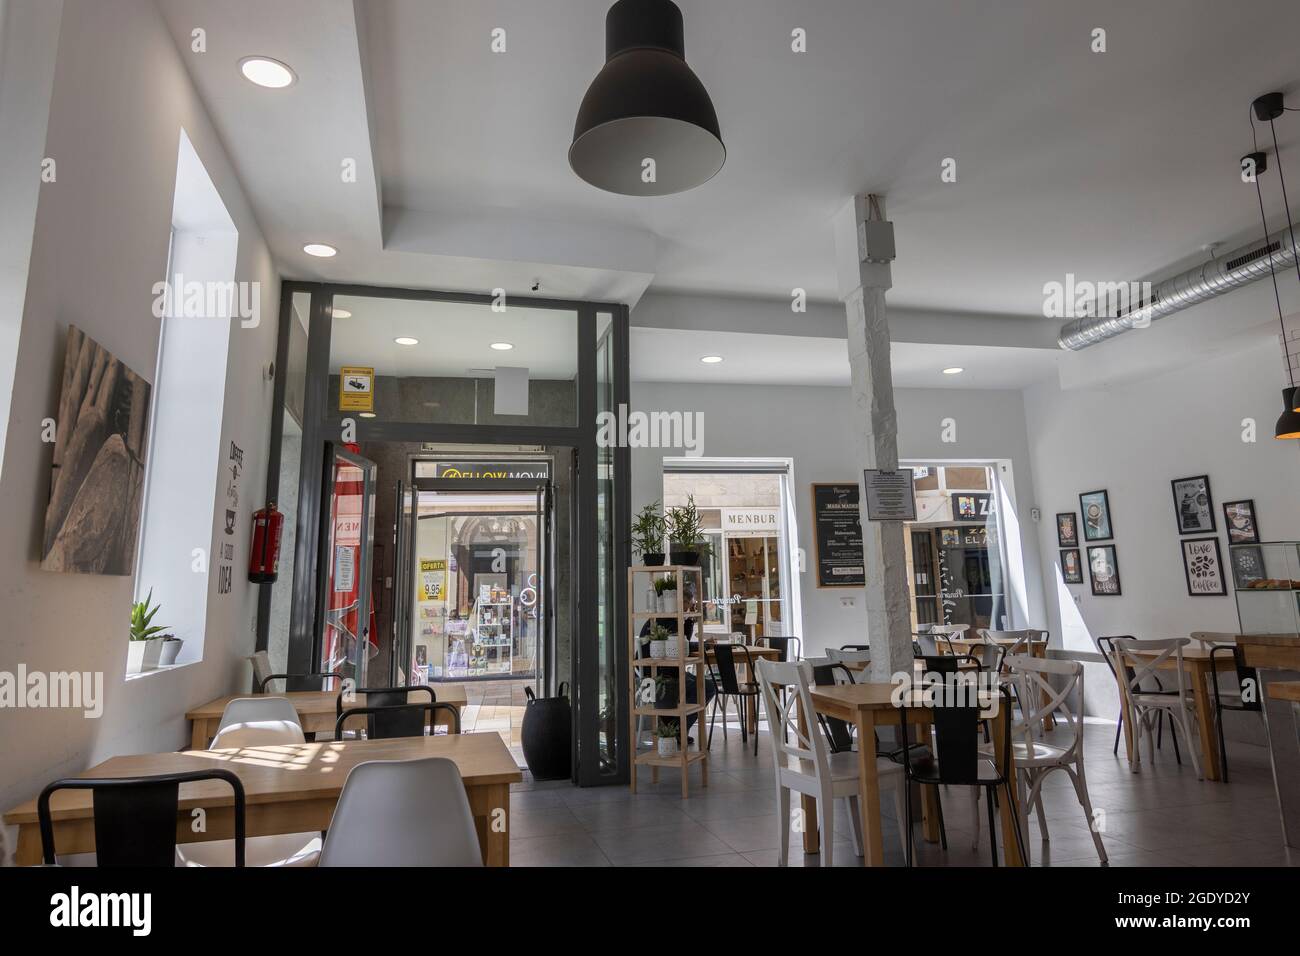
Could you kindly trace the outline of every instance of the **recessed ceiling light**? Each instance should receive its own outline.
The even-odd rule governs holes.
[[[292,85],[296,79],[296,75],[286,64],[271,58],[260,56],[249,56],[239,61],[240,71],[246,79],[261,87],[277,89]]]
[[[337,253],[337,249],[330,245],[323,243],[308,243],[303,246],[303,251],[307,254],[315,257],[324,258],[329,258],[334,257]]]
[[[718,364],[723,362],[723,357],[716,355],[709,355],[701,357],[700,361],[705,364]]]
[[[332,318],[344,319],[351,318],[353,314],[349,310],[336,308],[332,310]]]
[[[942,373],[946,375],[955,375],[964,372],[964,367],[953,367],[943,368]]]
[[[491,349],[499,351],[507,351],[513,349],[513,344],[505,342],[495,342],[490,345]]]
[[[373,412],[360,412],[359,417],[370,419],[376,418],[376,414]]]
[[[394,339],[395,343],[402,346],[413,346],[418,344],[419,340],[415,338],[406,336],[399,336]]]

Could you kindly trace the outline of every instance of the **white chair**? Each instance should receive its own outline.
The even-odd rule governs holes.
[[[437,757],[403,761],[371,761],[359,764],[347,775],[318,864],[323,867],[372,866],[397,867],[433,866],[454,867],[482,867],[481,851],[474,820],[459,770],[453,761]]]
[[[1022,830],[1026,831],[1030,808],[1036,808],[1043,841],[1050,842],[1042,799],[1043,782],[1053,770],[1063,770],[1070,777],[1102,863],[1106,865],[1108,858],[1094,819],[1084,771],[1084,719],[1070,708],[1071,696],[1082,705],[1084,669],[1080,661],[1046,660],[1023,654],[1008,656],[1005,660],[1011,679],[1016,683],[1022,706],[1021,718],[1012,725],[1012,748],[1019,786],[1022,792]],[[1054,735],[1071,734],[1070,739],[1049,743],[1041,739],[1043,719],[1050,714],[1055,722]],[[979,815],[975,812],[975,848],[979,839]],[[1049,681],[1052,676],[1059,681],[1059,689]],[[992,747],[982,751],[991,757]]]
[[[779,866],[788,866],[790,829],[791,791],[816,797],[821,844],[820,866],[831,866],[833,862],[834,824],[834,799],[847,799],[855,852],[860,857],[863,853],[858,782],[858,752],[832,753],[814,718],[811,697],[812,665],[807,661],[781,663],[760,659],[756,667],[769,718],[769,737],[773,753],[778,801]],[[886,758],[875,758],[881,786],[893,784],[900,837],[905,851],[910,834],[903,803],[903,767]],[[800,706],[809,719],[809,729],[800,731],[798,716]],[[785,689],[784,699],[777,689]],[[776,732],[779,725],[785,733]]]
[[[1182,734],[1199,779],[1204,779],[1198,736],[1194,731],[1196,710],[1193,694],[1183,662],[1183,648],[1191,643],[1188,638],[1157,640],[1139,640],[1131,638],[1114,638],[1109,642],[1114,655],[1113,668],[1124,685],[1127,716],[1133,736],[1133,757],[1130,770],[1135,773],[1140,771],[1140,748],[1143,736],[1147,738],[1149,756],[1154,762],[1155,744],[1155,722],[1162,713],[1168,715],[1172,733],[1175,726]],[[1143,684],[1154,677],[1163,663],[1173,659],[1177,681],[1176,692],[1153,693],[1143,689]]]
[[[284,698],[251,698],[231,701],[223,715],[222,724],[209,749],[220,750],[300,744],[304,743],[303,731],[290,705],[287,719],[275,702],[288,705]],[[245,840],[245,865],[252,867],[309,867],[317,865],[322,843],[318,832],[295,833],[250,837]],[[177,865],[185,867],[205,867],[234,866],[234,840],[219,840],[176,845]],[[249,719],[229,720],[234,704],[242,705],[234,710],[235,716]]]

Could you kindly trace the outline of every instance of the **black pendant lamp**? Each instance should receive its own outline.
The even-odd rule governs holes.
[[[1283,401],[1284,409],[1275,426],[1275,438],[1281,440],[1300,439],[1300,411],[1295,409],[1296,399],[1300,397],[1300,389],[1283,389]]]
[[[658,196],[683,192],[709,181],[721,168],[726,158],[716,113],[706,89],[684,60],[684,22],[679,8],[669,0],[617,0],[606,16],[606,63],[589,88],[579,109],[569,156],[570,165],[580,178],[604,191],[631,196]]]

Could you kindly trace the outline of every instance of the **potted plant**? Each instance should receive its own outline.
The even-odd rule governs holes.
[[[656,725],[655,733],[657,738],[657,747],[658,755],[662,757],[670,757],[676,755],[679,751],[679,725],[677,720],[660,719]]]
[[[644,506],[638,513],[631,527],[632,544],[635,551],[640,554],[645,565],[650,566],[663,565],[665,558],[664,552],[657,550],[662,547],[665,533],[665,522],[660,510],[660,502],[656,501]]]
[[[666,628],[661,625],[655,625],[650,632],[650,659],[662,659],[666,657],[666,651],[668,632]]]
[[[144,601],[132,604],[129,638],[128,673],[139,673],[155,668],[159,662],[165,638],[159,635],[166,630],[165,626],[151,625],[152,620],[160,608],[160,604],[151,607],[152,589]]]
[[[701,555],[710,550],[710,546],[704,539],[701,517],[695,505],[693,496],[689,496],[686,506],[670,508],[665,519],[666,530],[670,543],[670,560],[673,565],[693,566],[699,563]]]
[[[159,666],[169,666],[174,665],[183,644],[183,640],[172,634],[167,634],[163,636],[163,643],[159,662]]]
[[[654,587],[658,600],[658,611],[667,614],[677,614],[677,580],[673,577],[656,579]]]
[[[654,705],[655,709],[674,709],[678,706],[679,682],[675,675],[665,674],[657,674],[654,679],[654,686],[655,692]]]

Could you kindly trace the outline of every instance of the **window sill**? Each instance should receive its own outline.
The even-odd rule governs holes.
[[[178,670],[201,663],[200,661],[191,661],[189,662],[181,663],[164,666],[160,666],[143,672],[125,675],[125,680],[128,682]]]

